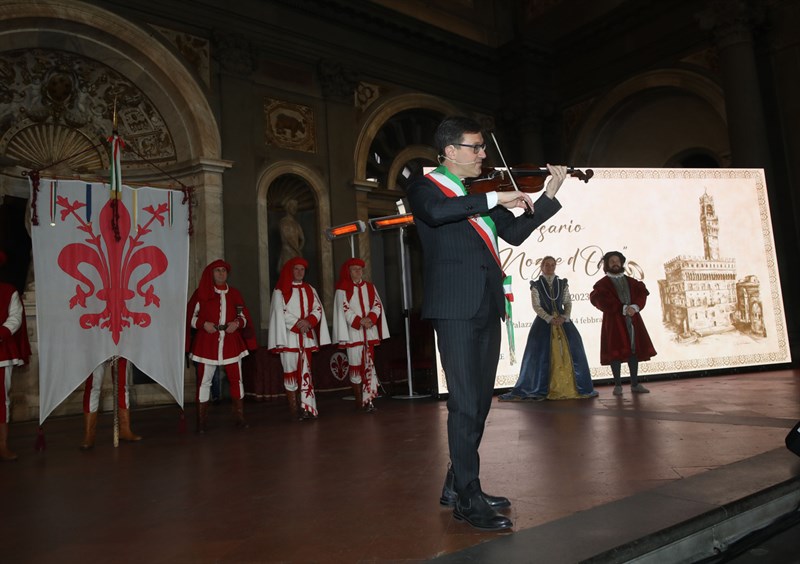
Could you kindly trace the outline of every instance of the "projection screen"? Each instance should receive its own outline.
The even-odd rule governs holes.
[[[610,368],[599,364],[601,313],[588,300],[593,286],[603,275],[601,256],[609,250],[619,250],[627,257],[626,273],[644,282],[650,293],[642,314],[658,355],[639,365],[640,375],[668,375],[716,369],[786,363],[791,359],[764,175],[762,169],[594,169],[594,177],[587,183],[569,177],[556,196],[564,207],[517,248],[500,241],[500,253],[505,273],[512,276],[515,354],[511,354],[505,326],[495,388],[508,388],[516,384],[530,326],[535,317],[530,299],[530,282],[540,276],[540,258],[549,254],[557,259],[556,275],[568,279],[573,305],[571,319],[582,336],[593,379],[611,378]],[[448,392],[437,347],[437,376],[440,395]]]

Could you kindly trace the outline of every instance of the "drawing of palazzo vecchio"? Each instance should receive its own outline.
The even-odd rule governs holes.
[[[721,258],[719,251],[719,222],[712,197],[705,193],[700,199],[700,225],[703,237],[704,257],[680,255],[664,263],[666,279],[658,281],[662,307],[663,322],[674,330],[679,342],[691,342],[711,334],[717,334],[735,330],[758,337],[766,337],[762,315],[763,309],[760,297],[760,284],[756,275],[748,275],[737,281],[736,276],[736,260],[732,258]]]

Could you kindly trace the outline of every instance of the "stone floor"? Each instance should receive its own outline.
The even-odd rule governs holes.
[[[1,562],[83,562],[87,560],[160,563],[205,562],[421,562],[437,557],[449,562],[578,562],[665,527],[669,527],[749,493],[800,477],[800,459],[783,447],[785,434],[800,417],[800,370],[779,370],[745,374],[648,382],[651,394],[612,396],[610,386],[598,386],[599,398],[550,402],[496,402],[491,409],[481,449],[482,483],[488,492],[509,496],[513,533],[483,533],[453,519],[437,502],[447,462],[446,403],[435,399],[378,399],[376,414],[354,413],[352,402],[330,394],[319,399],[321,418],[312,422],[290,422],[285,402],[246,403],[251,429],[234,430],[228,404],[212,408],[210,432],[201,437],[192,432],[193,405],[187,410],[188,431],[183,430],[178,407],[133,410],[133,428],[145,437],[140,443],[112,447],[110,414],[102,415],[95,450],[81,453],[82,421],[79,417],[50,418],[45,423],[46,450],[35,453],[36,423],[11,423],[9,444],[21,457],[15,462],[0,464],[0,497],[6,510],[0,529]]]

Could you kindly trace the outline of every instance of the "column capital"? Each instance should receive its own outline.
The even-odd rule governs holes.
[[[717,47],[721,49],[738,43],[751,43],[753,32],[765,22],[765,10],[762,3],[745,0],[711,0],[706,4],[706,8],[697,14],[697,19],[701,28],[712,32]]]

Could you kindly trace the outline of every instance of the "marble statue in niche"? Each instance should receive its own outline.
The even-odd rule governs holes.
[[[277,266],[278,272],[286,262],[290,259],[297,256],[302,257],[303,255],[302,250],[305,243],[305,239],[303,229],[296,217],[298,206],[298,202],[293,199],[289,199],[284,203],[285,215],[279,220],[279,230],[281,242],[281,249]]]

